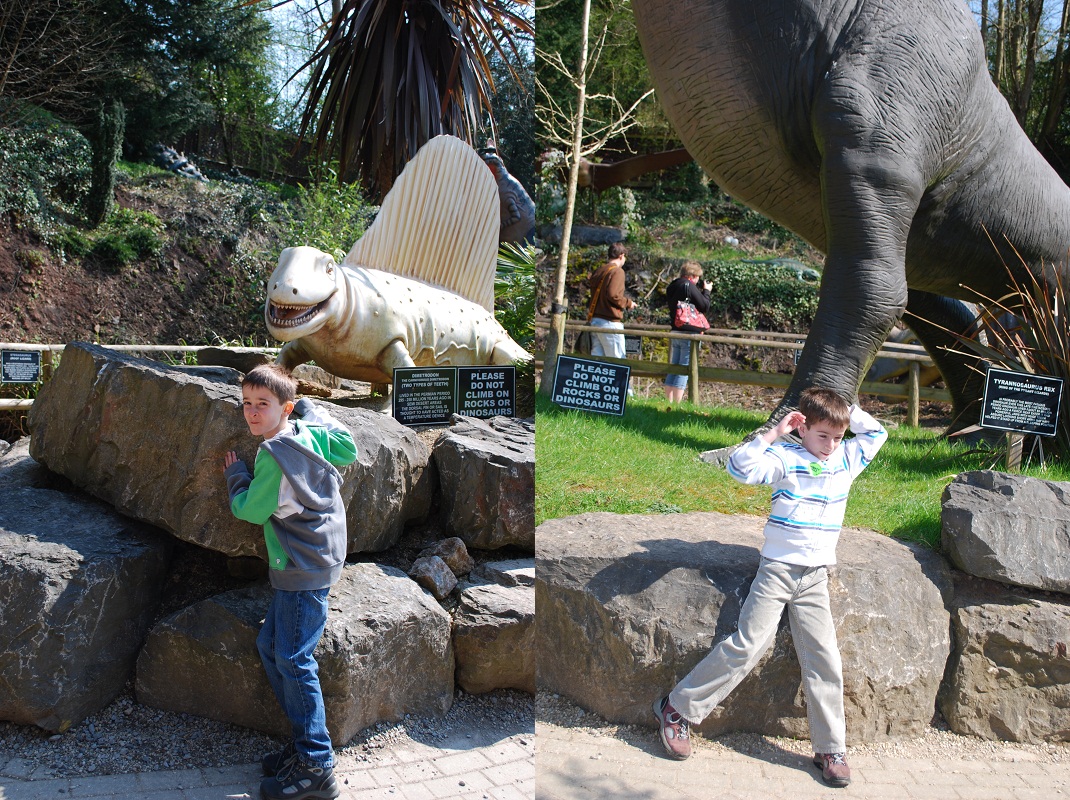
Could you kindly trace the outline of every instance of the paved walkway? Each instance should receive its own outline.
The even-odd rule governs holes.
[[[654,732],[635,744],[581,730],[536,723],[537,795],[538,800],[664,800],[684,798],[711,800],[856,800],[871,798],[885,800],[1070,800],[1070,763],[1050,764],[1033,761],[996,762],[936,758],[922,763],[883,756],[849,755],[853,778],[851,786],[839,790],[826,787],[807,757],[783,750],[761,758],[723,748],[699,747],[685,763],[666,759]]]
[[[528,732],[494,740],[479,730],[454,729],[447,738],[433,746],[408,740],[360,758],[342,755],[336,768],[342,800],[439,800],[450,798],[482,800],[529,800],[535,796],[534,735]],[[249,800],[259,798],[260,764],[254,764],[220,769],[195,769],[73,779],[26,781],[0,777],[0,800]]]

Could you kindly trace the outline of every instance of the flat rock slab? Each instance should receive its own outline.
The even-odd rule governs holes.
[[[467,586],[460,594],[460,600],[454,614],[453,640],[457,666],[456,681],[464,691],[475,694],[508,687],[535,694],[536,660],[535,637],[535,592],[532,586],[517,585],[508,587],[496,584]]]
[[[433,452],[440,476],[443,517],[449,530],[469,547],[481,549],[497,549],[511,544],[534,552],[535,447],[533,422],[500,417],[483,420],[454,415],[450,429],[437,440]]]
[[[5,487],[0,505],[0,719],[34,725],[49,731],[64,731],[112,702],[131,675],[138,652],[156,610],[169,563],[172,542],[167,536],[114,513],[95,501],[45,489]]]
[[[347,565],[339,582],[330,590],[328,623],[316,651],[332,742],[339,746],[373,723],[403,719],[406,714],[443,715],[453,705],[454,661],[449,614],[398,569],[372,564]],[[289,738],[291,729],[268,683],[255,643],[273,591],[266,585],[227,592],[177,612],[154,627],[137,662],[136,692],[139,702],[160,709],[205,716]]]
[[[952,731],[993,740],[1021,742],[1070,741],[1070,655],[1067,648],[1070,635],[1070,597],[1016,589],[957,573],[952,611],[954,648],[948,667],[946,683],[940,698],[940,707]]]
[[[961,473],[945,488],[942,501],[942,543],[944,551],[955,565],[968,574],[1023,587],[1070,593],[1070,483],[1049,481],[988,470]]]
[[[533,587],[535,583],[535,558],[522,558],[484,563],[474,570],[474,575],[484,580],[504,586],[526,586]]]
[[[30,451],[33,458],[124,513],[163,529],[183,540],[233,556],[265,555],[262,529],[232,517],[222,469],[224,454],[232,449],[251,466],[259,443],[249,432],[241,413],[240,373],[221,367],[175,367],[78,342],[67,346],[55,375],[43,387],[31,409],[29,421],[32,433]],[[427,515],[435,481],[428,447],[413,432],[386,416],[365,410],[330,406],[330,412],[352,432],[358,448],[358,462],[343,469],[342,495],[347,507],[350,552],[383,550],[397,542],[407,521]]]
[[[561,694],[610,721],[653,725],[651,701],[669,691],[717,642],[732,632],[759,563],[764,518],[701,513],[648,516],[601,513],[545,521],[537,528],[536,579],[538,678],[540,687]],[[920,734],[932,721],[937,693],[950,650],[949,617],[944,604],[952,586],[945,562],[934,553],[863,530],[845,529],[839,541],[839,562],[830,577],[831,604],[844,665],[845,697],[849,741],[869,741]],[[770,652],[720,707],[697,729],[709,736],[737,730],[802,737],[809,735],[799,668],[785,616]]]

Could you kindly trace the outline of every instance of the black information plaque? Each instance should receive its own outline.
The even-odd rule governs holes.
[[[552,399],[554,403],[561,407],[620,416],[624,414],[631,368],[626,366],[560,355],[557,362]]]
[[[453,367],[396,368],[394,372],[392,409],[394,418],[406,426],[447,423],[457,406],[456,394],[457,388],[457,369]]]
[[[486,367],[458,367],[457,413],[472,417],[485,418],[495,416],[515,416],[515,366],[488,366]]]
[[[40,351],[4,350],[0,352],[0,383],[39,383],[41,374],[41,358]]]
[[[1001,430],[1050,436],[1056,434],[1063,382],[1060,378],[1028,374],[992,368],[987,373],[980,420],[981,427]]]

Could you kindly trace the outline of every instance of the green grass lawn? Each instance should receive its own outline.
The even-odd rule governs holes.
[[[591,511],[638,514],[704,511],[766,515],[769,509],[770,488],[740,485],[722,468],[698,461],[699,452],[736,444],[765,420],[765,415],[730,408],[694,406],[686,403],[670,408],[665,399],[629,399],[624,417],[562,410],[539,394],[536,406],[536,522]],[[998,452],[981,453],[941,437],[938,430],[903,427],[890,429],[890,438],[875,460],[854,482],[844,524],[938,547],[940,539],[940,502],[943,489],[958,472],[1002,466]],[[1042,469],[1031,465],[1024,473],[1051,480],[1070,480],[1070,470],[1063,465]]]

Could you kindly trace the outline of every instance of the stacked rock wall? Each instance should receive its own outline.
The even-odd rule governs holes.
[[[921,733],[939,708],[953,731],[987,738],[1026,742],[1070,740],[1070,597],[1060,591],[1070,583],[1070,485],[984,471],[959,475],[946,489],[943,501],[943,549],[948,557],[866,531],[846,529],[841,533],[837,565],[830,570],[829,588],[844,672],[848,733],[853,742]],[[536,577],[538,677],[540,687],[563,695],[611,721],[652,725],[651,702],[665,694],[720,640],[732,632],[758,566],[763,518],[694,513],[653,516],[594,514],[545,521],[536,530],[538,570]],[[798,662],[785,617],[772,646],[753,671],[697,729],[709,734],[740,730],[805,737],[809,734]]]
[[[30,415],[31,437],[0,455],[0,626],[0,718],[60,732],[109,703],[133,675],[139,700],[155,707],[211,717],[274,733],[285,733],[287,726],[259,662],[254,641],[270,597],[265,564],[249,569],[264,554],[262,530],[232,517],[222,472],[224,453],[233,449],[251,466],[257,449],[241,414],[240,373],[230,368],[173,367],[89,345],[67,346],[58,370],[37,396]],[[470,692],[534,687],[533,624],[534,586],[517,586],[515,564],[484,564],[477,574],[463,540],[531,553],[531,531],[517,530],[514,517],[527,498],[532,520],[534,490],[511,484],[508,520],[496,520],[493,509],[502,485],[440,483],[439,458],[423,437],[384,414],[332,404],[328,411],[352,432],[358,448],[358,462],[342,470],[351,553],[374,553],[392,547],[419,523],[457,534],[433,551],[457,587],[444,606],[400,570],[372,563],[348,563],[330,596],[329,624],[317,650],[332,735],[341,743],[372,723],[417,714],[442,714],[450,708],[455,681]],[[483,423],[458,417],[450,438],[449,470],[533,479],[533,427],[512,421]],[[192,600],[156,622],[175,547],[214,551],[247,580],[244,588]],[[465,492],[465,501],[488,511],[476,531],[464,519],[427,519],[445,491]],[[511,607],[475,612],[463,593],[494,594],[496,585],[509,586]],[[494,667],[469,680],[471,658]],[[473,430],[483,445],[455,452]],[[470,630],[479,628],[475,653]],[[484,528],[502,534],[488,540]]]

